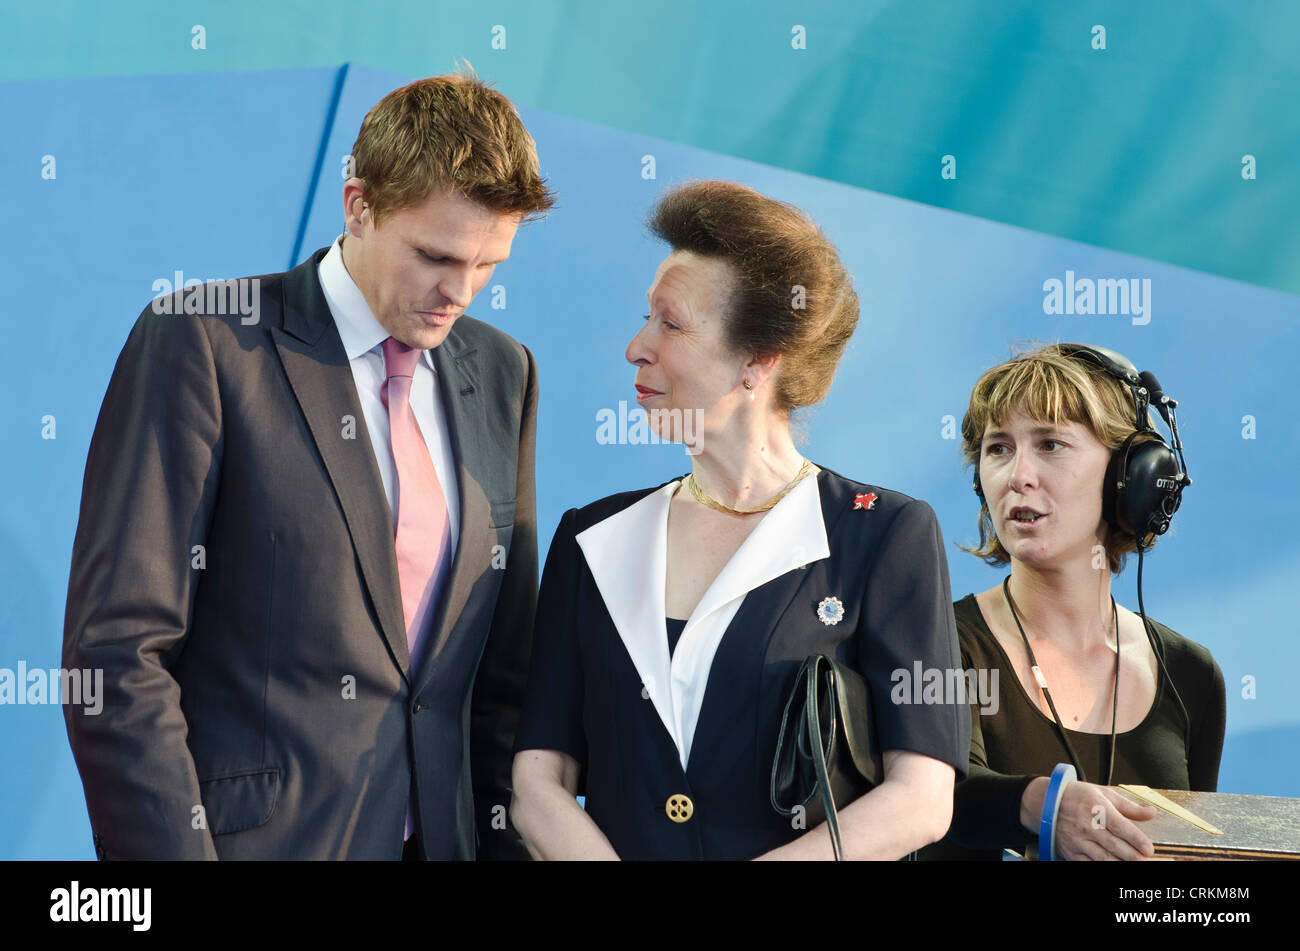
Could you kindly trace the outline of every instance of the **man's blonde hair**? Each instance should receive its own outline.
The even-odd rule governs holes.
[[[555,202],[541,177],[535,144],[509,99],[478,78],[467,65],[456,73],[417,80],[386,95],[366,114],[352,149],[352,175],[362,180],[365,199],[376,226],[391,213],[422,202],[432,191],[447,188],[498,213],[520,214],[525,220],[545,213]]]

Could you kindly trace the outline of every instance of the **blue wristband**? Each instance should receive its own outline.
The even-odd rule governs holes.
[[[1061,762],[1053,770],[1044,799],[1043,810],[1040,822],[1039,845],[1038,850],[1040,860],[1057,861],[1055,845],[1055,825],[1066,786],[1077,779],[1077,774],[1073,765]]]

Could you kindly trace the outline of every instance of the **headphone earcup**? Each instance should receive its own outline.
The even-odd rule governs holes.
[[[1179,469],[1177,457],[1161,437],[1131,446],[1128,450],[1123,491],[1117,501],[1117,510],[1121,521],[1128,523],[1127,530],[1141,541],[1148,535],[1161,535],[1168,531],[1173,516],[1179,506],[1181,498],[1181,484],[1178,479]]]

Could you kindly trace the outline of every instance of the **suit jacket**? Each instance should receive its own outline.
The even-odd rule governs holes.
[[[532,669],[515,750],[546,749],[569,753],[581,766],[586,809],[623,859],[749,859],[788,842],[804,832],[770,803],[770,776],[781,716],[799,665],[811,652],[829,653],[864,674],[871,695],[873,724],[880,750],[911,750],[951,764],[962,777],[969,759],[970,719],[964,696],[952,703],[899,703],[896,672],[954,668],[960,665],[945,553],[937,520],[928,504],[896,492],[855,482],[824,468],[816,478],[808,478],[768,512],[703,594],[670,658],[664,609],[667,508],[679,479],[655,488],[616,495],[565,513],[548,554],[537,611]]]
[[[349,364],[316,273],[324,248],[290,272],[260,276],[260,319],[185,313],[186,290],[170,298],[171,315],[148,306],[135,324],[115,367],[91,442],[71,566],[64,634],[64,667],[104,669],[104,706],[98,717],[65,706],[67,729],[86,793],[97,853],[101,858],[400,858],[408,796],[415,790],[417,826],[424,858],[527,857],[507,820],[511,747],[526,680],[537,579],[534,455],[538,384],[534,359],[525,346],[485,324],[463,315],[432,355],[454,447],[462,518],[458,546],[418,677],[411,675],[390,513]]]

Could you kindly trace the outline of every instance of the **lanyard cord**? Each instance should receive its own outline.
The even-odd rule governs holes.
[[[1009,592],[1010,574],[1004,580],[1003,589],[1007,604],[1021,636],[1037,683],[1047,701],[1061,739],[1079,775],[1079,781],[1086,781],[1086,774],[1070,742],[1053,702],[1044,677],[1034,655],[1017,613]],[[1117,608],[1112,594],[1111,599],[1116,639],[1116,653],[1109,767],[1105,784],[1109,786],[1113,778],[1116,743],[1116,730],[1120,665],[1120,635],[1118,624]]]

